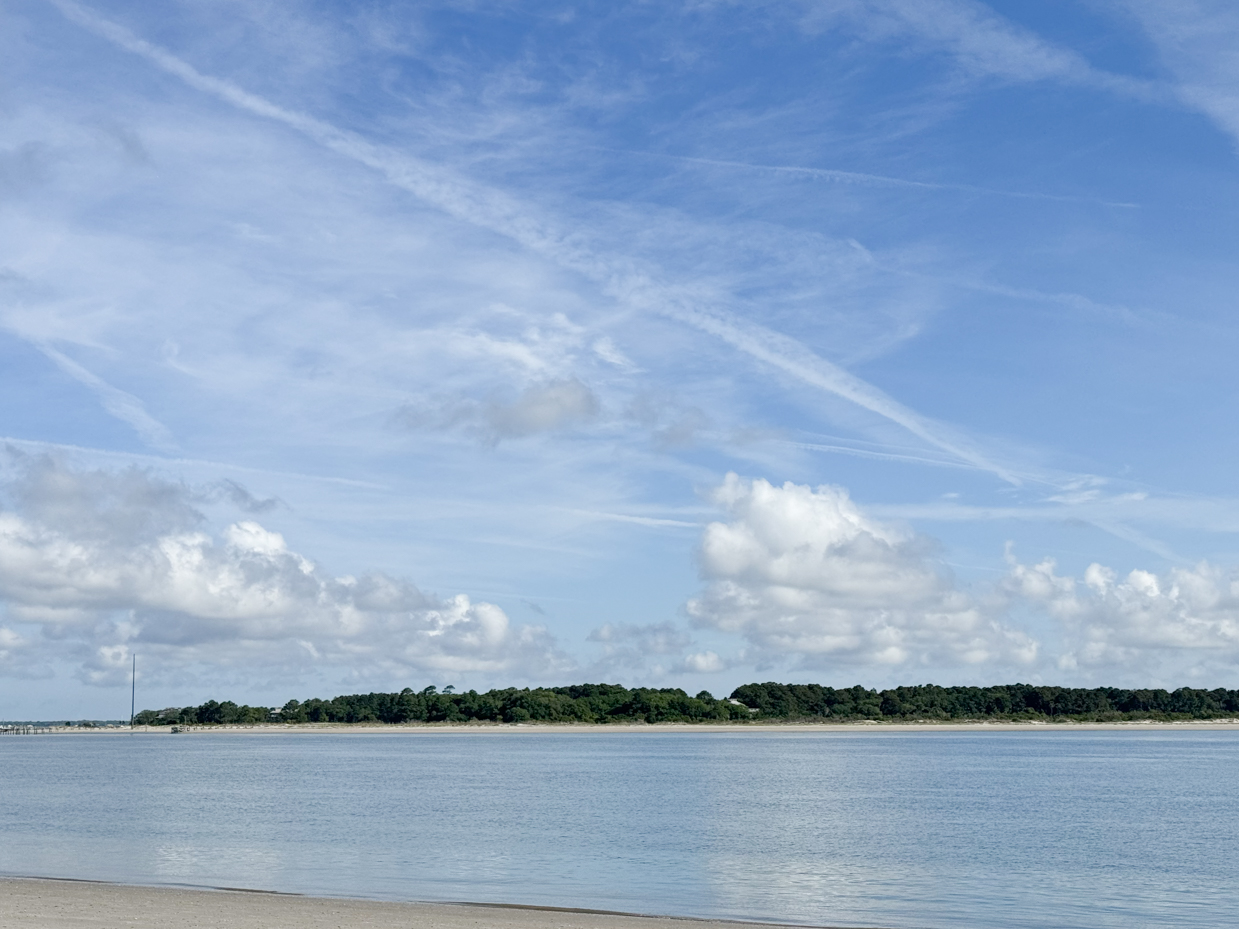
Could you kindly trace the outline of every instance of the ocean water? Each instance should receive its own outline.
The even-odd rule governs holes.
[[[694,730],[242,734],[216,733],[0,737],[0,873],[98,879],[135,883],[221,886],[408,900],[509,902],[846,926],[1093,929],[1239,926],[1239,732],[1187,730],[1051,731],[756,731]]]

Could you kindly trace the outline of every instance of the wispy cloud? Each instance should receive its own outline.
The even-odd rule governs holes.
[[[641,515],[617,513],[610,513],[575,509],[570,512],[588,519],[626,523],[653,528],[698,528],[700,523],[667,518]]]
[[[477,599],[547,627],[526,652],[511,618],[499,675],[559,659],[540,645],[574,642],[578,670],[602,652],[635,682],[747,675],[762,661],[880,664],[887,645],[963,675],[971,653],[1002,657],[1027,612],[1046,653],[1049,600],[949,578],[949,565],[1015,576],[1000,544],[1151,572],[1165,596],[1185,563],[1229,564],[1239,502],[1218,496],[1234,441],[1215,425],[1233,365],[1226,147],[1183,143],[1184,107],[1238,138],[1229,116],[1231,19],[1221,5],[1152,3],[1064,8],[1045,29],[1039,12],[961,0],[850,0],[617,5],[559,23],[492,5],[432,4],[359,17],[342,7],[183,5],[154,14],[141,5],[55,0],[3,7],[0,52],[15,89],[0,101],[0,314],[4,431],[29,452],[52,449],[79,471],[140,471],[202,516],[111,547],[9,494],[11,564],[25,551],[81,614],[61,615],[10,571],[6,605],[29,619],[0,633],[3,673],[50,673],[44,630],[74,619],[64,654],[98,683],[118,674],[132,639],[171,629],[198,644],[168,651],[170,662],[371,670],[382,663],[343,627],[353,614],[421,675],[409,650],[437,627],[481,635]],[[395,618],[352,599],[346,576],[399,578],[410,564],[425,588],[472,594],[456,622],[450,595]],[[693,539],[761,541],[749,562],[728,563],[726,544],[703,551],[702,627],[685,629],[683,607],[695,588]],[[1146,586],[1137,577],[1077,631],[1114,642]],[[730,470],[753,475],[713,532],[698,495]],[[267,615],[176,595],[212,587],[258,603],[263,590],[293,607]],[[1213,180],[1217,216],[1183,226],[1183,189]],[[56,557],[73,547],[120,607],[106,609]],[[1206,598],[1164,605],[1163,615],[1190,625]],[[839,583],[878,577],[841,615]],[[847,509],[857,531],[842,549],[825,540]],[[820,486],[849,486],[867,503],[832,506]],[[160,568],[164,541],[201,568]],[[1053,587],[1081,570],[1027,569]],[[606,623],[610,639],[584,644],[588,627]],[[1223,573],[1184,579],[1220,592]],[[854,632],[854,648],[825,641],[838,630]],[[150,451],[129,453],[131,428]],[[1091,668],[1122,660],[1111,648]]]
[[[256,468],[220,461],[153,455],[21,438],[13,436],[0,436],[0,445],[11,446],[29,454],[56,454],[63,458],[74,456],[93,463],[103,463],[112,466],[134,463],[158,468],[179,467],[193,467],[215,472],[219,471],[280,477],[368,490],[389,490],[388,485],[329,475],[314,475],[298,472]]]
[[[762,361],[802,382],[843,398],[900,426],[929,444],[951,454],[981,470],[993,473],[1009,483],[1018,485],[1021,481],[1011,469],[997,462],[964,440],[949,437],[947,430],[900,403],[879,389],[809,351],[793,339],[726,314],[682,304],[669,314],[715,336],[758,360]],[[665,298],[663,293],[656,291],[642,303],[654,303],[654,298]]]
[[[1038,200],[1062,203],[1091,203],[1121,209],[1139,209],[1139,203],[1115,202],[1086,197],[1039,192],[1013,191],[957,183],[920,181],[877,174],[831,169],[786,165],[768,165],[726,160],[646,152],[625,152],[628,154],[695,165],[733,169],[749,172],[779,174],[862,186],[902,188],[913,190],[955,192],[1019,199]]]
[[[539,215],[538,211],[509,195],[465,179],[450,170],[379,145],[313,117],[288,110],[221,79],[204,74],[177,57],[69,0],[49,0],[69,18],[122,48],[145,59],[196,88],[262,118],[274,120],[300,132],[326,148],[379,172],[391,183],[436,206],[456,218],[501,234],[605,286],[615,299],[641,309],[658,313],[717,337],[734,348],[810,386],[826,391],[899,425],[934,446],[1016,485],[1019,481],[1012,471],[968,443],[948,436],[946,430],[790,338],[760,325],[736,318],[717,306],[703,306],[682,289],[659,282],[657,269],[634,271],[632,259],[595,252],[582,232],[564,230]]]
[[[65,373],[97,394],[103,407],[115,417],[129,425],[150,446],[163,452],[176,452],[177,443],[168,429],[149,414],[141,400],[134,396],[111,385],[55,348],[42,343],[38,348]]]
[[[1119,5],[1134,16],[1144,27],[1149,39],[1159,51],[1162,62],[1174,78],[1173,92],[1183,104],[1205,115],[1232,139],[1233,144],[1239,145],[1239,65],[1233,52],[1239,37],[1239,13],[1231,3],[1211,0],[1124,0]]]
[[[803,442],[789,442],[788,444],[794,447],[807,450],[840,454],[875,460],[896,462],[937,467],[976,469],[974,465],[956,460],[951,460],[891,452],[878,451],[849,445],[827,444]]]
[[[802,10],[805,28],[817,30],[842,21],[872,41],[913,40],[931,49],[945,51],[968,75],[1016,82],[1056,81],[1093,86],[1147,100],[1165,99],[1166,89],[1153,82],[1096,68],[1079,52],[1048,42],[1034,32],[1011,21],[977,0],[847,0],[835,3],[794,4]]]

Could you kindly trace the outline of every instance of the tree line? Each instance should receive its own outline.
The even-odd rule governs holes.
[[[461,723],[473,721],[499,723],[682,723],[811,720],[852,721],[871,720],[1114,721],[1137,720],[1197,720],[1239,716],[1239,690],[1072,688],[1019,684],[979,687],[904,686],[879,691],[858,686],[840,689],[816,684],[783,684],[770,682],[742,685],[721,701],[704,690],[694,697],[677,688],[628,688],[613,684],[582,684],[563,687],[456,692],[452,687],[382,693],[343,695],[328,699],[290,700],[281,708],[257,707],[210,700],[198,706],[140,711],[133,721],[140,725],[196,725],[269,723]]]
[[[408,687],[398,693],[375,693],[338,696],[330,699],[291,700],[279,709],[210,701],[196,707],[172,708],[161,711],[144,710],[135,716],[136,725],[161,725],[241,724],[274,721],[293,723],[353,723],[376,722],[396,724],[415,722],[566,722],[589,723],[626,722],[724,722],[751,717],[748,707],[715,698],[704,690],[694,697],[679,689],[626,688],[609,684],[583,684],[565,687],[456,692],[449,686],[440,693],[434,685],[417,692]]]
[[[732,698],[759,711],[762,717],[784,719],[799,718],[933,720],[1007,720],[1054,719],[1078,721],[1172,720],[1211,719],[1239,716],[1239,691],[1222,689],[1127,689],[1104,687],[1088,689],[1018,684],[981,687],[904,686],[878,691],[857,686],[838,690],[819,685],[765,683],[744,685],[733,691]]]

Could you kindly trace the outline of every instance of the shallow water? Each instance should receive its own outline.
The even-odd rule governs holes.
[[[933,731],[781,732],[706,729],[598,732],[526,731],[251,735],[218,733],[0,737],[0,873],[228,887],[395,899],[512,902],[835,925],[1007,929],[1239,925],[1239,733],[1210,731]]]

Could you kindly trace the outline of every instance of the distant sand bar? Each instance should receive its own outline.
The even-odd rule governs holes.
[[[754,723],[617,723],[611,724],[536,722],[513,724],[482,722],[456,723],[415,723],[393,724],[372,723],[234,724],[180,726],[148,726],[104,728],[56,727],[34,730],[41,735],[114,736],[142,733],[170,735],[176,734],[233,733],[273,734],[350,733],[360,734],[507,733],[541,734],[556,733],[718,733],[827,732],[1023,732],[1178,730],[1220,730],[1239,731],[1239,718],[1221,718],[1212,720],[1091,722],[1040,719],[1020,722],[979,720],[948,721],[857,721],[842,723],[811,721]]]
[[[0,879],[0,925],[8,929],[761,929],[775,925],[632,915],[580,910],[470,904],[401,903],[364,900],[322,898],[238,890],[210,890],[167,887],[140,887],[92,882],[43,879]]]

